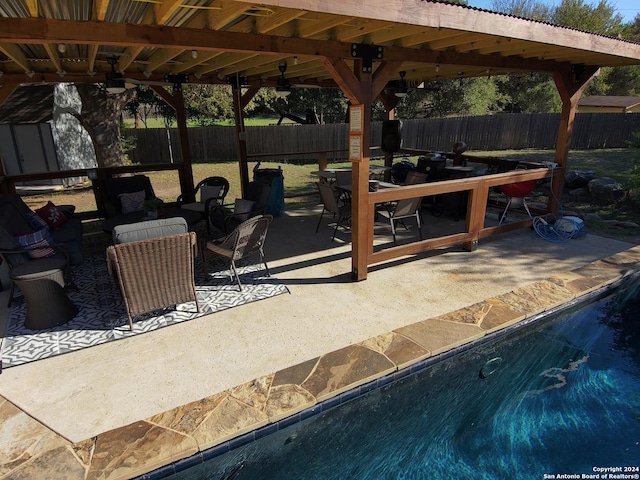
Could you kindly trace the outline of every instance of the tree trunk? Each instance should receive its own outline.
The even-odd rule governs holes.
[[[128,90],[122,94],[109,94],[99,84],[75,84],[82,101],[82,110],[77,117],[89,134],[93,142],[98,166],[103,167],[124,166],[124,159],[120,134],[120,125],[121,113],[125,105],[135,97],[135,89]]]

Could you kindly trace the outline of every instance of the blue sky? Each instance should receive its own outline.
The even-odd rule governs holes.
[[[609,0],[609,4],[613,5],[617,11],[623,18],[625,22],[631,22],[640,11],[640,0]],[[492,0],[468,0],[468,5],[491,10],[492,8]],[[560,0],[539,0],[542,2],[551,5],[556,5],[560,3]],[[585,3],[598,4],[597,0],[586,0]]]

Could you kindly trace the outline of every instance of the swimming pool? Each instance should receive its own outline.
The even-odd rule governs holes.
[[[640,318],[640,288],[636,279],[615,295],[554,319],[541,320],[434,364],[417,373],[232,451],[171,477],[177,479],[419,479],[479,478],[494,479],[559,478],[594,474],[609,475],[597,468],[628,468],[623,478],[640,478]]]

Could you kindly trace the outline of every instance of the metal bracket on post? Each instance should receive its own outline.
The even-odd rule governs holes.
[[[372,73],[373,59],[381,60],[383,57],[383,46],[378,46],[366,44],[357,44],[353,43],[351,48],[352,58],[362,58],[362,69],[363,73]]]
[[[189,78],[188,74],[168,74],[163,76],[166,83],[173,83],[173,91],[174,93],[182,91],[182,83],[189,83]]]
[[[577,84],[581,85],[584,81],[584,76],[586,72],[586,69],[584,64],[572,64],[571,66],[571,70],[574,75]]]

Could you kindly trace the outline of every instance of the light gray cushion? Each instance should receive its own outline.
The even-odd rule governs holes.
[[[186,220],[181,217],[170,218],[154,220],[116,226],[113,230],[113,243],[117,244],[143,240],[184,233],[188,233],[188,226]]]

